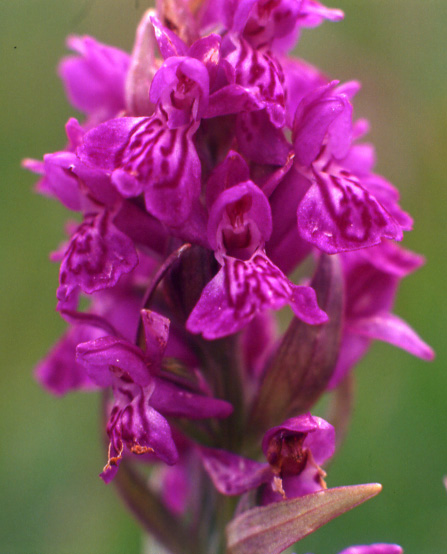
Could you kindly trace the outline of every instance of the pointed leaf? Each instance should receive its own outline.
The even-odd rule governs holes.
[[[291,500],[279,502],[263,507],[256,507],[240,515],[227,526],[227,554],[253,554],[261,552],[265,554],[278,554],[331,520],[378,494],[382,488],[380,484],[367,484],[361,485],[342,487],[325,490]]]

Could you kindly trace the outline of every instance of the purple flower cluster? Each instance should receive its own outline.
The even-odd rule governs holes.
[[[424,263],[421,257],[395,245],[412,226],[411,217],[400,208],[397,189],[374,172],[374,148],[361,140],[369,128],[365,120],[353,120],[352,100],[360,84],[332,81],[306,62],[287,56],[303,28],[341,19],[344,15],[313,0],[180,0],[159,2],[156,11],[147,11],[140,24],[131,56],[88,37],[70,37],[67,44],[76,54],[61,61],[60,74],[72,105],[87,115],[85,121],[68,120],[66,149],[23,164],[42,176],[36,190],[61,201],[68,209],[80,213],[82,221],[67,225],[69,238],[51,258],[60,263],[57,309],[70,327],[38,367],[36,376],[47,389],[59,395],[78,389],[103,389],[110,451],[101,477],[109,483],[130,460],[152,468],[150,491],[173,518],[188,519],[197,527],[203,514],[200,498],[213,486],[222,495],[242,497],[237,511],[310,495],[326,490],[322,466],[335,452],[334,426],[308,412],[323,393],[343,385],[374,339],[386,341],[424,359],[432,359],[432,351],[392,309],[399,281]],[[399,553],[402,549],[392,544],[348,548],[344,553]],[[279,334],[274,312],[289,305],[293,318],[284,336]],[[81,312],[80,299],[89,298],[87,310]],[[314,277],[303,274],[313,264]]]

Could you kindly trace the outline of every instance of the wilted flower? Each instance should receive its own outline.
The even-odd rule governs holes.
[[[372,171],[375,159],[371,145],[360,142],[368,123],[354,120],[352,100],[360,84],[331,81],[314,67],[286,55],[304,29],[344,15],[313,0],[168,0],[158,2],[156,11],[147,11],[140,24],[131,56],[88,37],[69,37],[67,46],[76,53],[62,61],[59,72],[72,105],[86,114],[84,123],[71,118],[66,125],[67,147],[40,160],[25,160],[24,166],[42,176],[36,189],[81,214],[82,222],[67,225],[68,239],[51,258],[60,264],[57,308],[70,328],[37,368],[37,379],[55,395],[78,389],[102,389],[109,448],[107,462],[101,476],[107,482],[115,479],[122,494],[142,523],[172,552],[222,552],[226,524],[228,553],[279,552],[338,515],[380,492],[380,484],[327,489],[323,464],[334,455],[336,428],[310,412],[318,398],[346,379],[373,339],[385,340],[427,360],[433,352],[406,323],[391,312],[399,281],[422,264],[422,258],[396,245],[413,221],[399,206],[396,188]],[[402,551],[396,544],[350,547],[341,554],[396,554]],[[278,332],[274,313],[290,305],[293,319],[282,337]],[[306,258],[314,261],[313,273],[295,283],[295,272]],[[152,469],[149,483],[136,471],[136,461]],[[218,493],[239,498],[238,504],[218,499]],[[80,299],[90,299],[84,312]]]

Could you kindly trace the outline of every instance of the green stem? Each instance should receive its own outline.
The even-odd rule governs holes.
[[[237,347],[237,337],[231,337],[210,341],[198,338],[203,365],[207,374],[212,379],[215,396],[224,399],[232,404],[234,410],[231,416],[219,422],[221,434],[218,447],[238,452],[244,435],[246,413],[241,362]]]
[[[114,481],[122,498],[147,532],[153,535],[171,554],[197,554],[203,552],[195,536],[170,512],[153,492],[149,490],[144,478],[129,465],[128,461],[122,461]]]

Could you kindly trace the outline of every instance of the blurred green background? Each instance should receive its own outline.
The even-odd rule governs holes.
[[[406,237],[404,245],[426,255],[428,265],[404,282],[395,309],[437,350],[437,360],[429,365],[387,345],[376,344],[358,370],[356,407],[349,437],[329,471],[328,486],[380,481],[385,488],[379,497],[329,524],[294,548],[296,553],[333,554],[350,544],[386,541],[403,544],[406,554],[441,554],[447,550],[447,493],[441,481],[447,473],[446,344],[446,269],[447,207],[446,178],[447,139],[447,2],[441,0],[339,0],[333,5],[346,11],[345,21],[304,31],[297,53],[339,80],[359,79],[364,85],[355,102],[356,114],[372,120],[371,140],[377,144],[378,169],[401,189],[403,207],[415,217],[415,230]],[[75,112],[68,106],[54,68],[65,51],[64,40],[68,33],[90,34],[105,42],[130,50],[137,21],[148,4],[138,0],[4,0],[0,2],[1,196],[0,209],[1,271],[0,476],[0,550],[1,554],[140,553],[141,547],[140,531],[120,503],[112,486],[105,486],[97,476],[106,458],[99,439],[99,403],[96,395],[73,394],[58,400],[41,390],[32,377],[33,367],[65,328],[54,310],[57,268],[46,259],[62,238],[66,211],[53,201],[32,194],[33,176],[19,169],[22,157],[39,157],[64,146],[64,122]]]

